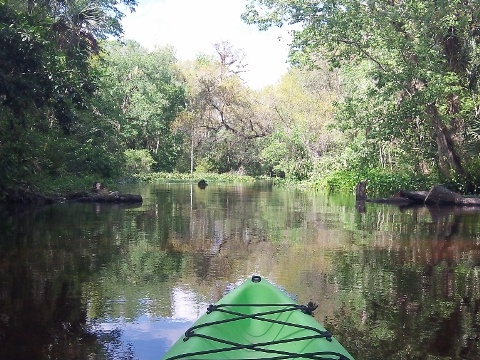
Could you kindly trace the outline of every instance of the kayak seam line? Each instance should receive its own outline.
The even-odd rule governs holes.
[[[164,360],[170,360],[179,359],[192,356],[203,355],[247,349],[259,352],[282,355],[282,357],[273,358],[275,359],[305,358],[310,359],[335,360],[349,360],[346,356],[340,353],[326,351],[303,354],[294,353],[286,351],[262,348],[262,346],[276,345],[279,344],[312,339],[323,338],[321,334],[314,335],[280,340],[260,343],[242,344],[202,334],[194,333],[190,336],[198,337],[228,345],[232,346],[231,347],[216,349],[181,354],[176,356],[168,358]],[[338,358],[325,358],[324,355],[329,355],[338,356]]]

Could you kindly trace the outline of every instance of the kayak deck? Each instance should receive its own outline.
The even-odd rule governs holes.
[[[305,306],[294,303],[291,299],[272,284],[258,276],[254,276],[226,295],[217,303],[208,307],[206,314],[202,315],[185,334],[183,338],[179,339],[165,355],[164,360],[183,359],[253,359],[265,358],[274,359],[289,359],[293,358],[333,360],[353,360],[353,358],[331,334],[311,316],[316,307],[312,302]]]

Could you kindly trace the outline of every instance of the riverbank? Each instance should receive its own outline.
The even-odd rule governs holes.
[[[15,189],[0,189],[0,202],[5,200],[5,195],[13,190],[25,188],[48,197],[64,197],[68,194],[88,191],[94,182],[100,182],[113,191],[121,184],[130,183],[184,182],[191,182],[196,184],[203,179],[207,184],[222,183],[249,183],[258,180],[271,180],[274,186],[300,188],[337,193],[354,193],[356,185],[361,181],[368,180],[368,186],[366,190],[371,197],[388,196],[397,192],[401,189],[408,189],[412,191],[425,189],[441,183],[438,177],[407,173],[396,173],[379,169],[373,169],[359,173],[351,171],[332,171],[328,173],[313,174],[307,179],[301,181],[299,180],[265,176],[260,178],[234,173],[217,174],[213,173],[177,173],[155,172],[136,174],[125,177],[110,179],[97,178],[92,175],[80,176],[71,175],[53,178],[41,178],[36,180],[34,185],[19,184]],[[466,194],[461,190],[466,187],[460,183],[448,184],[448,188]]]
[[[32,204],[48,204],[60,202],[91,202],[114,203],[142,203],[141,195],[131,194],[122,194],[117,191],[119,185],[127,183],[145,182],[149,183],[164,182],[190,182],[197,183],[203,180],[206,184],[211,183],[243,183],[254,182],[255,178],[249,176],[232,174],[195,173],[191,174],[171,173],[158,173],[152,173],[136,174],[128,177],[115,179],[97,179],[90,176],[80,177],[68,176],[64,176],[56,178],[43,178],[38,180],[35,185],[20,184],[14,188],[4,189],[0,192],[0,202],[7,203]],[[99,189],[97,184],[101,184]]]
[[[63,194],[47,195],[28,188],[19,188],[7,190],[2,201],[6,203],[23,204],[28,205],[32,204],[39,205],[46,205],[56,203],[76,202],[91,203],[118,203],[139,204],[143,202],[142,196],[135,194],[124,194],[119,192],[106,189],[99,183],[97,183],[89,190],[69,192]]]

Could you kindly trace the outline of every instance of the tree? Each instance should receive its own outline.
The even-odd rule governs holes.
[[[200,114],[202,124],[207,130],[218,131],[222,129],[229,131],[242,138],[249,139],[265,136],[269,131],[261,123],[257,122],[251,108],[251,94],[239,75],[245,67],[243,62],[244,56],[243,52],[234,50],[229,43],[221,43],[214,46],[218,56],[219,60],[204,58],[199,60],[200,70],[196,77],[196,83],[197,93],[195,99],[195,107]]]
[[[0,2],[0,110],[2,115],[0,119],[0,173],[9,175],[0,178],[0,189],[22,182],[28,182],[31,177],[38,173],[63,171],[65,147],[75,146],[75,136],[71,133],[82,127],[83,114],[88,111],[88,107],[97,85],[96,73],[92,71],[91,60],[99,51],[98,40],[111,36],[119,36],[122,31],[120,20],[123,14],[117,7],[122,4],[133,10],[136,3],[134,0],[124,0],[117,2],[106,0],[64,1],[28,1]]]
[[[123,15],[109,0],[103,1],[59,1],[25,2],[25,7],[20,7],[19,3],[9,4],[1,4],[0,33],[2,66],[0,70],[2,82],[1,94],[3,98],[2,105],[11,111],[12,115],[24,125],[26,120],[25,112],[46,109],[50,112],[67,133],[73,120],[71,106],[84,107],[85,97],[92,93],[95,87],[95,80],[90,72],[89,60],[91,56],[97,54],[99,50],[98,39],[105,38],[110,35],[119,36],[122,30],[119,21]],[[134,7],[135,1],[125,0],[121,3]],[[11,121],[10,126],[14,125]]]
[[[337,148],[341,138],[340,132],[331,128],[334,121],[333,103],[341,97],[341,87],[338,74],[329,71],[327,66],[319,67],[318,71],[299,67],[292,67],[281,79],[278,85],[268,87],[260,95],[265,106],[269,107],[271,112],[269,116],[273,123],[273,134],[264,140],[262,146],[261,158],[269,172],[293,180],[304,180],[312,176],[312,171],[327,158],[331,157],[333,152]],[[326,171],[325,167],[319,170]]]
[[[244,59],[245,55],[242,51],[236,50],[228,43],[215,44],[216,56],[199,56],[196,61],[184,63],[182,69],[188,85],[187,110],[177,119],[176,126],[178,130],[184,133],[189,140],[188,145],[191,160],[195,152],[198,159],[202,159],[204,167],[208,170],[224,172],[248,168],[256,168],[258,164],[253,164],[252,160],[258,158],[250,153],[257,139],[267,136],[271,131],[270,122],[265,118],[257,105],[257,100],[254,93],[243,82],[240,75],[245,69]]]
[[[113,42],[106,43],[105,47],[108,53],[104,58],[102,82],[102,90],[99,94],[104,104],[101,112],[117,125],[123,148],[139,150],[144,149],[149,150],[156,163],[153,167],[157,170],[172,171],[175,165],[181,141],[172,131],[171,124],[185,105],[185,89],[176,67],[176,61],[173,49],[169,47],[156,49],[152,51],[143,48],[136,41],[128,41],[124,45]]]
[[[479,51],[477,43],[480,38],[480,29],[476,22],[480,12],[478,1],[427,2],[423,1],[371,1],[361,2],[354,0],[299,1],[251,0],[243,16],[245,22],[258,24],[262,29],[287,24],[299,26],[300,30],[294,32],[291,57],[293,61],[310,63],[319,54],[327,58],[332,66],[339,67],[369,64],[366,75],[372,80],[361,98],[353,92],[344,102],[341,120],[376,142],[386,141],[402,149],[404,161],[408,162],[408,158],[419,159],[412,155],[420,150],[425,171],[438,171],[447,181],[459,176],[471,179],[476,175],[469,172],[472,155],[469,151],[478,140],[470,135],[477,133],[479,101],[478,92]],[[434,155],[433,164],[429,157],[433,151]],[[413,169],[416,165],[410,161],[410,165]],[[359,109],[363,115],[356,116]]]

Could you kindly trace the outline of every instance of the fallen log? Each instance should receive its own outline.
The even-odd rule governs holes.
[[[472,206],[480,206],[480,198],[476,197],[472,197],[464,196],[438,185],[432,187],[425,199],[425,203],[430,204],[445,205]]]
[[[137,204],[143,202],[142,196],[133,194],[121,194],[116,191],[103,191],[98,193],[82,191],[65,194],[66,195],[48,196],[29,189],[21,188],[17,188],[7,192],[5,197],[3,200],[8,203],[43,205],[56,203],[69,202],[98,203],[118,203]]]
[[[71,199],[71,201],[86,203],[139,203],[143,202],[142,195],[126,194],[121,194],[115,193],[117,194],[94,194],[84,197],[80,197],[75,199]]]
[[[49,196],[39,193],[31,189],[27,188],[17,188],[15,189],[11,189],[7,191],[4,200],[5,202],[15,204],[33,204],[37,205],[50,204],[61,201],[61,197]]]
[[[407,206],[416,203],[416,202],[410,199],[402,197],[391,197],[389,198],[384,198],[366,199],[367,202],[377,203],[388,204],[393,204],[401,206]]]
[[[480,198],[476,197],[472,197],[466,196],[461,199],[460,198],[456,204],[456,205],[467,206],[480,206]]]
[[[435,185],[428,191],[407,191],[403,190],[389,198],[368,199],[365,201],[377,203],[394,204],[402,206],[409,205],[420,204],[444,206],[448,205],[453,206],[467,206],[471,207],[476,206],[480,206],[480,197],[472,196],[465,196],[459,193],[450,190],[440,185]]]
[[[450,205],[454,205],[460,202],[463,196],[441,186],[436,185],[431,188],[426,197],[424,202],[427,204]]]
[[[402,190],[399,192],[399,196],[405,198],[409,199],[413,202],[418,203],[424,203],[427,196],[429,192],[427,191],[406,191]]]

